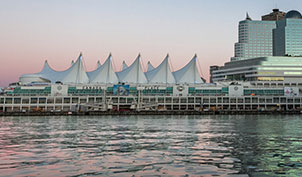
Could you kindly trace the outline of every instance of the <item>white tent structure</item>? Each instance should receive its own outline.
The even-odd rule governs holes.
[[[127,83],[131,83],[140,84],[148,83],[147,79],[142,69],[140,62],[140,54],[139,54],[135,61],[127,68],[126,68],[120,72],[117,72],[117,77],[118,75],[119,82]]]
[[[98,69],[101,65],[100,61],[98,59],[97,63],[97,67]]]
[[[32,74],[26,74],[22,75],[19,79],[22,84],[26,84],[36,82],[45,82],[54,83],[58,81],[62,81],[62,80],[64,77],[70,70],[73,67],[74,63],[71,67],[64,71],[58,71],[54,70],[51,68],[46,60],[43,67],[42,71],[38,73]]]
[[[169,64],[169,55],[167,55],[160,65],[157,67],[145,73],[149,83],[157,83],[168,84],[172,84],[176,83],[175,79],[171,71]]]
[[[25,74],[21,75],[19,79],[21,83],[26,84],[34,82],[50,82],[52,81],[48,78],[45,78],[45,73],[50,73],[54,74],[54,72],[49,66],[47,60],[44,63],[44,65],[42,71],[38,73],[32,74]]]
[[[147,72],[153,70],[154,68],[150,61],[148,61],[147,66]]]
[[[205,82],[202,80],[198,71],[197,64],[197,55],[194,55],[194,56],[188,64],[182,68],[177,71],[173,72],[174,78],[175,76],[176,83],[181,83],[196,84],[200,84]]]
[[[86,72],[83,64],[82,57],[81,53],[77,60],[67,69],[63,71],[56,71],[50,67],[47,61],[45,61],[42,71],[32,74],[26,74],[22,75],[19,79],[22,84],[39,83],[54,83],[58,81],[65,83],[76,84],[116,84],[120,82],[124,83],[133,84],[200,84],[204,82],[200,76],[197,66],[197,56],[195,55],[189,63],[185,66],[177,71],[172,72],[169,64],[169,56],[167,55],[160,65],[155,68],[148,61],[148,71],[144,74],[141,63],[141,56],[139,55],[133,63],[129,66],[126,65],[125,60],[123,63],[123,70],[119,72],[115,72],[113,68],[111,53],[107,59],[102,66],[98,60],[96,69],[90,72]]]
[[[76,83],[74,84],[81,83],[88,83],[89,81],[88,77],[84,68],[84,66],[82,62],[82,55],[80,55],[76,62],[69,68],[67,70],[61,71],[57,71],[52,69],[49,65],[47,61],[45,61],[44,66],[41,72],[33,74],[26,74],[22,75],[19,79],[22,84],[26,84],[36,82],[47,82],[54,83],[58,81],[66,83]]]
[[[118,79],[115,72],[114,72],[112,64],[111,55],[112,54],[110,54],[104,64],[102,65],[96,70],[94,75],[90,77],[90,83],[118,83]]]
[[[77,60],[72,66],[66,73],[62,79],[61,81],[64,83],[71,83],[78,84],[89,83],[89,79],[85,70],[82,60],[82,54],[80,54],[79,58]]]
[[[122,66],[122,70],[120,71],[122,71],[127,68],[128,68],[128,66],[125,61],[123,61]]]
[[[99,60],[97,63],[97,66],[95,70],[88,72],[87,73],[89,80],[91,80],[91,78],[95,76],[97,73],[98,69],[102,66]]]

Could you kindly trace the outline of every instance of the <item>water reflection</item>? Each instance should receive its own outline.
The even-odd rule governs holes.
[[[248,174],[252,176],[302,176],[302,137],[301,133],[302,127],[302,120],[297,116],[265,116],[260,116],[120,116],[78,117],[0,117],[0,176],[104,176],[146,176],[150,175],[167,176],[222,176],[242,174]]]

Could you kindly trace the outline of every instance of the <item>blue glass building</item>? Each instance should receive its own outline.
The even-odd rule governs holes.
[[[292,10],[287,13],[284,19],[281,20],[276,22],[277,26],[275,27],[277,28],[273,30],[273,55],[276,56],[302,56],[302,17],[300,13],[298,11]]]

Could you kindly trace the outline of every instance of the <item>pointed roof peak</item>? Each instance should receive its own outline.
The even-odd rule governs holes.
[[[252,20],[249,15],[247,11],[246,14],[246,20]]]
[[[111,60],[112,55],[110,54],[112,53],[110,53],[107,59],[108,61],[108,59]]]
[[[168,58],[168,54],[164,59],[160,64],[160,65],[155,68],[150,64],[148,62],[148,69],[146,73],[145,74],[147,78],[150,83],[162,83],[166,84],[171,83],[175,83],[175,79],[172,73],[170,68]]]
[[[46,64],[48,64],[48,60],[47,59],[43,62]]]
[[[76,63],[78,60],[82,60],[82,52],[81,52],[77,60],[76,59]]]
[[[169,57],[169,53],[167,53],[166,57]]]
[[[101,63],[99,59],[97,62],[97,68],[101,67]]]
[[[122,65],[122,69],[120,70],[123,70],[127,68],[128,66],[125,61],[126,60],[123,60]]]

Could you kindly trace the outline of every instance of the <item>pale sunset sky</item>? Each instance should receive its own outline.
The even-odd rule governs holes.
[[[41,70],[46,59],[52,68],[58,70],[65,70],[71,65],[71,61],[76,60],[81,51],[87,72],[95,69],[98,59],[103,63],[111,51],[115,70],[120,70],[123,59],[128,65],[132,63],[138,54],[141,53],[144,69],[149,60],[156,67],[169,52],[172,70],[176,70],[187,64],[196,52],[202,76],[209,81],[209,65],[222,65],[232,57],[234,52],[234,44],[237,40],[238,30],[238,22],[244,19],[247,11],[252,19],[260,20],[261,16],[269,13],[276,7],[285,12],[293,9],[302,12],[302,0],[297,0],[0,0],[0,86],[6,86],[12,82],[17,82],[20,75],[27,73],[35,73]]]

